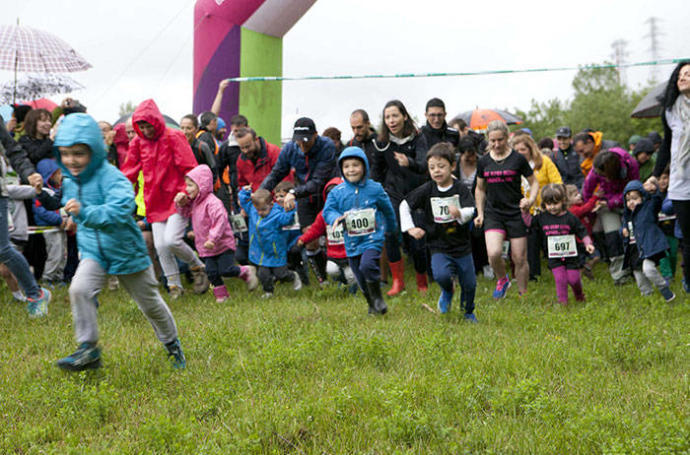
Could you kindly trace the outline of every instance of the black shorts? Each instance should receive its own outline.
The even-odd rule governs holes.
[[[484,232],[494,231],[498,231],[503,233],[507,239],[519,238],[527,236],[527,228],[521,216],[519,215],[515,217],[505,217],[492,214],[486,214],[483,223]]]
[[[296,200],[297,206],[297,211],[299,223],[302,229],[312,225],[323,206],[321,202],[321,198],[311,197],[307,197],[305,198],[300,198]]]

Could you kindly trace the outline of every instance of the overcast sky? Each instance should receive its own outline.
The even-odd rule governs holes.
[[[494,0],[489,2],[394,0],[318,0],[284,38],[284,76],[314,75],[449,72],[583,65],[611,60],[613,40],[627,40],[628,62],[651,61],[648,17],[659,17],[660,58],[690,57],[690,7],[683,0],[645,1],[515,1]],[[122,0],[115,2],[87,0],[18,0],[2,4],[5,24],[16,22],[53,33],[64,39],[94,66],[86,72],[69,74],[87,88],[74,93],[97,119],[116,120],[120,103],[154,98],[163,112],[177,119],[191,110],[192,96],[193,5],[192,0]],[[562,72],[438,78],[302,82],[283,82],[283,136],[288,136],[293,120],[300,116],[312,116],[319,130],[336,125],[349,138],[349,113],[356,108],[365,108],[378,124],[384,103],[393,98],[401,99],[413,115],[422,120],[425,101],[434,96],[444,99],[450,116],[477,106],[527,110],[531,99],[570,98],[573,72]],[[628,84],[636,88],[650,77],[650,68],[626,69]],[[673,66],[662,66],[657,70],[660,80],[668,76]],[[3,81],[12,78],[11,73],[0,72]]]

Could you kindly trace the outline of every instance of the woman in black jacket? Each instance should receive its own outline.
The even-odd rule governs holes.
[[[427,181],[426,155],[428,147],[424,136],[420,134],[402,102],[397,99],[387,102],[383,110],[383,124],[378,139],[372,172],[373,179],[381,183],[389,196],[399,221],[399,205],[408,193]],[[416,273],[418,290],[424,292],[428,289],[426,248],[424,240],[416,240],[406,234],[402,234],[408,254],[412,256]],[[388,295],[394,295],[402,291],[404,287],[403,275],[404,267],[397,243],[397,239],[389,238],[385,244],[393,278],[393,286]]]
[[[53,158],[52,148],[53,144],[50,138],[51,122],[52,118],[50,112],[44,109],[32,109],[26,116],[24,123],[24,130],[26,134],[19,139],[18,143],[23,148],[31,162],[35,165],[42,159],[47,158]]]

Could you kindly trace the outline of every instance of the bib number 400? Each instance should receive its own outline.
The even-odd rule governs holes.
[[[364,209],[362,210],[355,210],[347,213],[346,220],[346,228],[349,236],[360,236],[370,234],[376,231],[375,213],[375,209]]]

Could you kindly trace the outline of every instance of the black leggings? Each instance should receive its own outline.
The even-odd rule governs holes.
[[[683,271],[683,275],[686,283],[690,286],[690,200],[672,200],[674,210],[683,236],[682,245]]]

